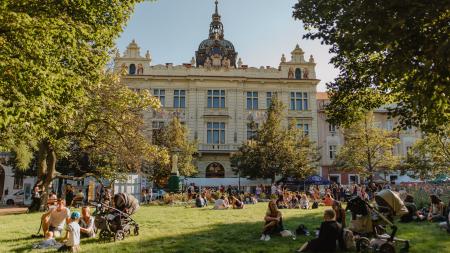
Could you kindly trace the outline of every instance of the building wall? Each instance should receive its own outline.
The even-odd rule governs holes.
[[[322,158],[320,162],[321,167],[320,172],[323,177],[329,179],[329,175],[340,175],[342,185],[343,184],[349,184],[349,175],[356,175],[356,172],[345,172],[337,170],[333,165],[333,159],[330,159],[329,150],[330,152],[330,145],[335,145],[337,149],[344,144],[344,137],[341,129],[337,128],[335,132],[330,132],[329,124],[326,120],[326,115],[324,109],[329,102],[326,93],[321,92],[316,95],[318,96],[317,103],[318,113],[317,117],[318,121],[318,131],[319,145],[321,147],[321,154]],[[413,146],[416,141],[421,138],[421,132],[414,128],[403,130],[396,130],[395,129],[398,123],[397,119],[393,119],[389,117],[386,109],[382,108],[379,108],[374,111],[375,124],[379,127],[388,130],[394,130],[396,131],[399,141],[394,150],[394,154],[405,157],[407,153],[408,148]],[[394,172],[386,176],[388,179],[390,175],[399,175],[399,172]]]
[[[160,112],[149,111],[144,113],[146,135],[150,138],[152,133],[152,122],[163,122],[167,124],[176,114],[189,130],[189,139],[197,141],[200,155],[197,165],[199,170],[198,177],[205,177],[206,167],[213,162],[220,162],[225,168],[225,177],[237,177],[232,171],[229,158],[231,153],[236,151],[247,138],[247,124],[253,120],[261,125],[265,118],[267,110],[267,92],[276,92],[278,97],[286,107],[285,111],[286,117],[283,123],[287,127],[289,119],[309,125],[309,136],[313,141],[318,142],[316,96],[316,86],[320,80],[315,79],[314,60],[304,61],[302,49],[296,48],[292,53],[292,60],[288,62],[284,61],[280,62],[279,68],[266,67],[256,68],[228,68],[208,69],[201,67],[193,67],[192,65],[174,66],[170,64],[152,66],[149,57],[140,57],[139,53],[134,52],[140,48],[133,41],[123,56],[117,56],[115,60],[116,71],[126,71],[130,64],[141,64],[145,67],[143,73],[139,75],[127,75],[122,79],[131,89],[137,91],[147,89],[153,94],[156,89],[161,89],[165,91],[165,104]],[[207,143],[207,122],[225,122],[225,143],[217,145]],[[296,111],[289,109],[291,96],[291,92],[298,92],[307,93],[308,99],[308,110]],[[225,90],[225,108],[207,108],[208,90]],[[174,90],[186,90],[186,108],[174,108]],[[258,109],[247,109],[247,92],[258,92]],[[288,71],[292,68],[300,68],[309,74],[298,80],[290,77]]]

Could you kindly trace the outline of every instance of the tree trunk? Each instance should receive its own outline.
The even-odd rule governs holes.
[[[41,193],[40,206],[39,210],[44,210],[48,199],[48,193],[49,187],[54,177],[56,170],[56,154],[49,141],[48,140],[44,140],[39,143],[38,160],[38,181],[36,182],[36,186],[40,187]]]

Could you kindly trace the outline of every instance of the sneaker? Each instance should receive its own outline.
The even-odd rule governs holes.
[[[260,239],[262,241],[264,241],[266,237],[267,236],[263,234]]]
[[[269,235],[266,235],[265,240],[265,241],[269,241],[271,239]]]

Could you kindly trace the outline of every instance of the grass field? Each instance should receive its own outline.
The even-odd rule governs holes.
[[[84,239],[81,243],[82,252],[222,252],[226,253],[239,252],[292,252],[311,237],[299,236],[295,241],[291,238],[274,237],[268,242],[259,241],[260,233],[263,224],[262,220],[266,210],[266,202],[255,205],[249,205],[243,210],[218,210],[154,206],[142,207],[134,217],[140,225],[140,235],[127,237],[124,241],[106,243],[100,242],[96,239]],[[50,252],[41,250],[31,250],[31,244],[40,240],[31,238],[32,234],[37,232],[40,214],[23,214],[17,215],[0,216],[0,252]],[[398,237],[411,240],[411,253],[439,253],[450,252],[450,236],[445,232],[438,229],[436,224],[422,223],[399,224]],[[294,230],[300,224],[304,224],[312,231],[321,224],[323,208],[313,210],[282,210],[286,229]]]

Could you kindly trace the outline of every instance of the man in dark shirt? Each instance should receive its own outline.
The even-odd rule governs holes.
[[[304,244],[297,252],[335,252],[338,240],[340,244],[342,243],[341,232],[341,225],[335,221],[336,213],[331,209],[327,209],[324,213],[324,222],[321,224],[318,238],[316,238]]]

